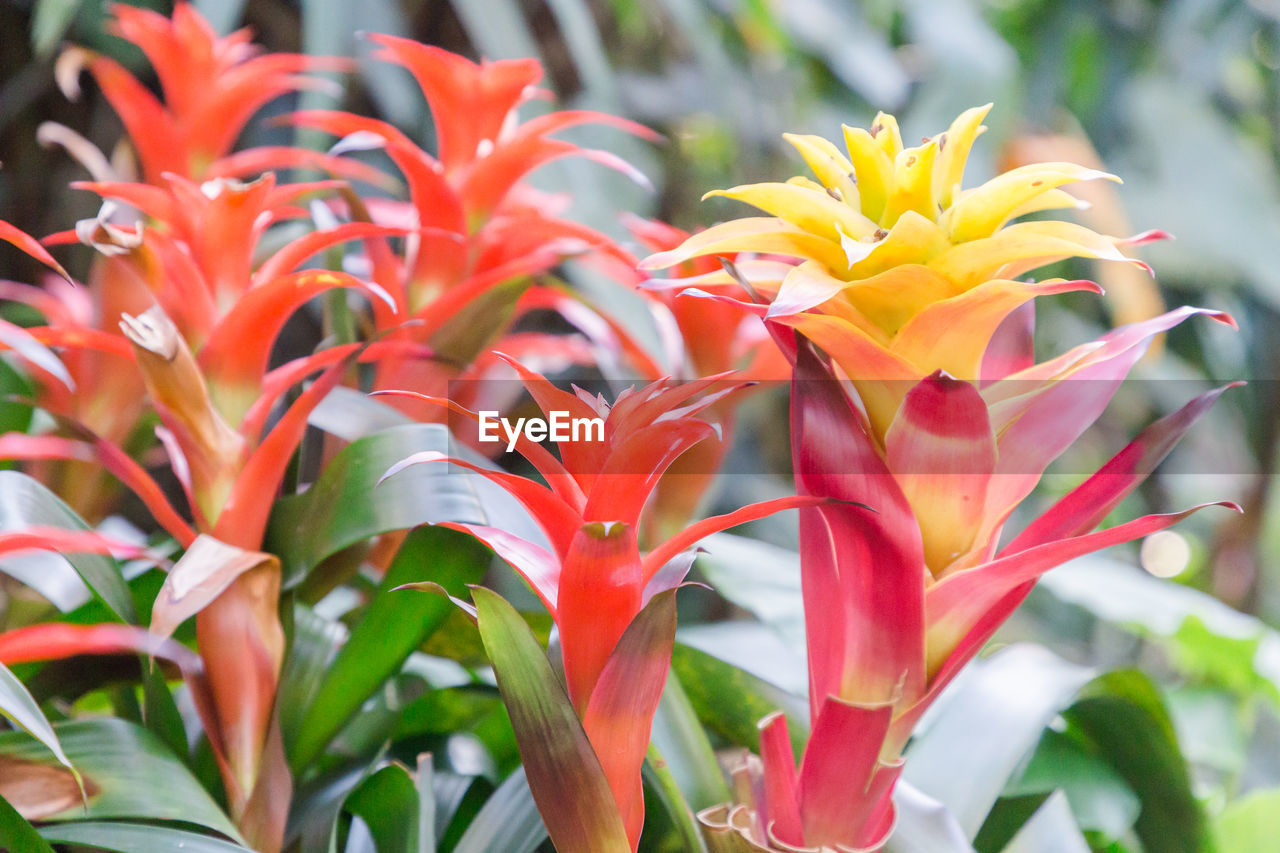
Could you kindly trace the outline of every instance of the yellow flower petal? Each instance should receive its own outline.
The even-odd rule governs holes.
[[[844,137],[850,160],[854,169],[863,214],[871,220],[879,222],[892,184],[893,174],[893,159],[887,155],[865,129],[843,126]]]
[[[981,123],[993,106],[990,102],[983,106],[969,109],[962,113],[939,138],[939,155],[934,169],[935,193],[939,203],[945,208],[950,205],[961,183],[966,163],[975,140],[985,129]]]
[[[1020,167],[1005,173],[976,188],[962,192],[947,211],[941,224],[954,242],[965,242],[990,236],[1007,221],[1015,210],[1044,193],[1061,185],[1094,179],[1119,180],[1115,175],[1069,163],[1042,163]]]
[[[876,243],[864,259],[852,264],[847,279],[870,277],[897,265],[915,263],[927,263],[947,250],[950,244],[937,224],[913,211],[906,211],[883,238]]]
[[[789,222],[802,229],[832,240],[838,240],[840,231],[857,238],[873,234],[876,229],[875,223],[828,195],[824,189],[786,183],[761,183],[708,192],[703,198],[719,196],[742,201]]]
[[[1134,262],[1118,251],[1113,240],[1073,223],[1050,221],[1014,223],[989,237],[957,245],[940,254],[928,264],[943,275],[954,279],[964,290],[990,278],[1012,278],[1028,270],[1069,257],[1083,257]]]
[[[839,244],[799,228],[785,221],[770,217],[750,217],[722,223],[695,234],[675,249],[650,256],[639,263],[642,269],[661,269],[671,267],[700,256],[746,252],[783,255],[798,258],[815,260],[833,269],[842,269],[845,265],[844,254]]]
[[[939,212],[933,186],[933,173],[938,147],[937,140],[930,140],[921,146],[906,149],[897,155],[894,165],[893,188],[888,197],[885,210],[881,218],[881,223],[895,223],[906,212],[913,211],[930,220],[937,220]]]
[[[783,136],[801,155],[820,182],[826,187],[839,193],[841,201],[856,210],[861,210],[859,194],[854,179],[854,166],[836,145],[822,137],[814,135],[783,134]]]
[[[946,299],[956,294],[954,284],[926,266],[918,264],[905,264],[888,269],[880,274],[852,283],[843,293],[850,306],[873,323],[889,338],[897,334],[908,320],[929,304]]]

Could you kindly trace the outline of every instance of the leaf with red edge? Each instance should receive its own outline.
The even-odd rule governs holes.
[[[632,848],[600,762],[573,707],[538,642],[517,612],[494,592],[475,586],[472,591],[478,614],[479,629],[516,735],[529,784],[553,843],[559,850],[601,853],[630,853]]]
[[[801,565],[807,636],[825,644],[810,651],[812,714],[817,715],[822,698],[829,694],[859,701],[884,701],[899,693],[911,698],[924,690],[924,564],[919,529],[907,500],[886,467],[865,424],[836,379],[808,345],[800,347],[792,387],[791,422],[794,468],[798,492],[874,507],[875,513],[849,503],[801,510]]]
[[[583,727],[600,761],[633,849],[637,848],[644,819],[644,802],[641,779],[641,769],[649,744],[653,718],[662,694],[670,664],[676,629],[676,589],[669,589],[654,596],[629,625],[611,654],[590,697],[583,719]]]

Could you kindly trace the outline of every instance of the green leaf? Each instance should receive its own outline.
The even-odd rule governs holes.
[[[403,765],[393,763],[381,768],[364,779],[348,796],[345,803],[345,809],[363,820],[368,827],[378,850],[411,852],[419,850],[420,839],[419,828],[420,811],[418,791],[413,777]]]
[[[1086,737],[1101,755],[1105,755],[1143,804],[1134,829],[1147,850],[1201,852],[1209,838],[1204,814],[1192,790],[1188,772],[1171,722],[1158,691],[1149,678],[1137,670],[1124,670],[1100,676],[1083,691],[1082,698],[1063,714],[1069,725]]]
[[[758,722],[765,716],[781,708],[787,714],[792,745],[798,761],[808,737],[809,724],[807,704],[802,700],[710,654],[677,642],[673,652],[672,665],[703,727],[735,744],[757,752],[759,745]]]
[[[487,853],[498,850],[514,853],[532,853],[548,836],[526,777],[524,768],[519,768],[504,780],[485,802],[453,849],[453,853]]]
[[[223,840],[179,829],[143,824],[113,822],[78,822],[42,827],[39,834],[48,841],[122,853],[170,853],[177,850],[187,853],[250,853],[249,848]]]
[[[556,677],[541,646],[515,610],[497,594],[478,586],[473,589],[481,635],[494,667],[500,691],[511,718],[533,794],[555,847],[565,851],[589,850],[601,853],[629,853],[630,846],[602,768],[561,683]]]
[[[286,733],[286,747],[296,771],[309,765],[374,692],[398,670],[411,653],[445,620],[453,605],[444,597],[393,590],[397,586],[429,578],[459,596],[468,584],[481,580],[490,563],[489,549],[469,535],[441,527],[425,527],[411,532],[379,585],[378,592],[328,670],[295,731]]]
[[[1003,792],[1003,797],[1016,797],[1037,794],[1047,795],[1059,789],[1063,792],[1081,829],[1098,833],[1101,840],[1107,843],[1117,841],[1133,827],[1142,806],[1137,796],[1105,758],[1094,754],[1076,740],[1058,732],[1046,730],[1030,761],[1019,777],[1008,785]]]
[[[675,672],[670,672],[653,724],[651,738],[654,747],[688,803],[695,812],[730,799],[730,793],[710,742],[698,720],[697,715]]]
[[[0,663],[0,714],[40,742],[56,757],[60,764],[75,772],[51,725],[35,701],[19,680],[4,664]]]
[[[1280,787],[1253,792],[1229,804],[1213,822],[1212,833],[1219,853],[1250,853],[1268,849],[1280,835]]]
[[[169,687],[160,668],[151,662],[142,662],[143,720],[147,728],[159,737],[176,756],[185,759],[189,753],[186,728]]]
[[[1003,853],[1090,853],[1090,848],[1073,819],[1072,812],[1064,795],[1060,791],[1050,796],[1031,818],[1027,821],[1004,849]]]
[[[0,850],[11,850],[15,853],[54,853],[53,849],[39,834],[4,798],[0,796]]]
[[[55,494],[30,476],[12,471],[0,471],[0,530],[9,531],[21,530],[35,526],[58,527],[74,530],[86,530],[90,527]],[[136,614],[129,588],[115,562],[106,556],[93,554],[64,554],[63,568],[68,564],[90,589],[109,609],[114,618],[126,622],[135,622]],[[0,560],[0,568],[43,594],[49,589],[48,598],[55,603],[64,598],[68,577],[55,571],[42,578],[39,573],[17,573],[7,561]]]
[[[444,464],[415,465],[379,484],[382,477],[393,464],[413,453],[430,449],[448,453],[451,440],[446,428],[438,424],[414,424],[387,430],[353,442],[337,454],[306,493],[277,501],[268,530],[265,548],[281,558],[285,587],[293,587],[328,556],[383,533],[444,521],[488,522],[470,473]]]
[[[969,839],[974,838],[1010,777],[1039,740],[1043,729],[1094,674],[1091,670],[1066,661],[1036,645],[1009,646],[986,660],[974,663],[934,706],[932,722],[919,732],[909,748],[903,778],[924,793],[944,804],[956,819]]]
[[[665,811],[683,851],[687,853],[705,853],[705,845],[693,809],[681,790],[679,783],[661,754],[655,747],[650,746],[643,769],[643,777],[649,789]],[[646,817],[646,831],[651,823]]]
[[[117,719],[86,719],[57,724],[53,727],[69,760],[79,770],[89,796],[87,809],[77,802],[41,820],[59,821],[85,819],[131,819],[177,821],[203,826],[239,841],[239,832],[192,775],[155,735],[143,728]],[[50,766],[51,756],[22,732],[0,732],[0,761]]]
[[[49,57],[70,26],[82,4],[79,0],[38,0],[35,6],[31,28],[31,43],[38,57],[45,58]]]

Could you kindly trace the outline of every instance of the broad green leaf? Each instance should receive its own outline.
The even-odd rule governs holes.
[[[1100,754],[1106,757],[1141,800],[1142,809],[1134,828],[1146,849],[1172,853],[1201,851],[1209,838],[1204,813],[1192,790],[1189,775],[1173,727],[1157,689],[1148,677],[1134,669],[1109,673],[1093,680],[1083,692],[1082,697],[1063,714],[1070,727],[1086,736]]]
[[[53,849],[39,834],[4,798],[0,795],[0,850],[11,850],[17,853],[54,853]]]
[[[706,652],[798,697],[807,696],[807,663],[802,646],[794,647],[784,643],[772,629],[749,619],[700,624],[680,628],[678,642]]]
[[[986,660],[974,664],[950,686],[931,711],[908,750],[903,777],[922,792],[946,805],[970,840],[974,838],[1009,779],[1037,743],[1045,727],[1093,675],[1093,671],[1064,660],[1037,645],[1010,646]]]
[[[651,737],[653,746],[690,806],[696,812],[730,799],[730,794],[712,747],[692,705],[675,671],[668,673],[667,683],[654,718]]]
[[[4,664],[0,662],[0,713],[18,727],[42,743],[57,759],[63,765],[71,769],[71,764],[60,744],[58,738],[49,722],[33,698],[16,676]]]
[[[311,608],[297,604],[294,608],[290,642],[277,693],[277,705],[282,734],[286,743],[295,742],[303,720],[312,707],[317,692],[349,633],[345,625],[320,616]]]
[[[1084,745],[1069,737],[1046,729],[1030,761],[1020,775],[1005,788],[1003,797],[1016,797],[1037,794],[1048,795],[1059,788],[1065,796],[1081,829],[1098,833],[1099,838],[1106,843],[1117,841],[1134,825],[1142,806],[1136,795],[1104,757],[1093,754]]]
[[[1029,820],[1025,823],[1002,853],[1090,853],[1090,847],[1076,825],[1066,797],[1059,791],[1051,795]]]
[[[491,562],[487,548],[472,537],[443,527],[425,527],[411,532],[379,584],[378,592],[329,669],[287,747],[295,770],[309,765],[374,692],[401,667],[405,660],[443,621],[453,607],[445,597],[394,590],[399,585],[428,579],[440,584],[456,596],[463,593],[467,584],[480,581]]]
[[[807,702],[710,654],[677,642],[673,652],[672,666],[703,726],[734,744],[756,751],[759,746],[758,721],[778,709],[786,711],[793,748],[798,761],[808,737],[809,724]]]
[[[453,849],[453,853],[487,853],[498,850],[514,853],[532,853],[548,836],[526,777],[524,768],[519,768],[504,780],[485,802]]]
[[[419,821],[420,817],[418,793],[413,777],[403,765],[392,763],[376,771],[363,780],[348,796],[345,803],[345,809],[361,818],[367,826],[379,850],[412,852],[420,849]]]
[[[448,431],[439,424],[415,424],[387,430],[354,442],[337,454],[306,493],[277,501],[268,530],[265,548],[281,558],[286,588],[295,585],[326,557],[380,534],[445,521],[488,522],[472,481],[474,476],[443,463],[415,465],[379,484],[382,477],[392,465],[412,453],[429,449],[447,452],[451,449]]]
[[[155,735],[143,728],[117,719],[85,719],[56,724],[54,730],[68,759],[80,771],[88,796],[87,810],[76,796],[66,803],[66,808],[40,819],[58,821],[89,819],[129,819],[177,821],[203,826],[239,841],[235,827],[187,769]],[[0,732],[0,763],[49,766],[53,760],[44,747],[21,732]]]
[[[1213,822],[1212,833],[1219,853],[1252,853],[1268,849],[1280,835],[1280,787],[1253,792],[1229,804]]]
[[[655,747],[650,746],[642,772],[645,783],[655,799],[661,804],[680,844],[680,849],[689,853],[705,853],[705,844],[694,811],[682,791],[679,783],[661,754]],[[646,812],[645,832],[649,831],[653,823],[650,812]]]
[[[32,406],[22,401],[33,396],[33,390],[28,380],[11,366],[6,360],[0,358],[0,434],[7,432],[26,432],[30,425],[34,410]],[[0,469],[7,469],[16,466],[14,462],[5,461],[0,463]]]
[[[220,839],[174,828],[144,824],[133,824],[120,822],[86,821],[42,827],[39,834],[48,841],[122,853],[170,853],[175,850],[184,853],[247,853],[249,848]]]
[[[472,589],[481,633],[520,746],[529,784],[556,848],[567,851],[589,850],[601,853],[629,853],[630,846],[602,768],[561,683],[554,673],[541,646],[515,610],[497,594],[478,586]]]
[[[12,471],[0,471],[0,530],[13,531],[35,526],[60,527],[73,530],[86,530],[90,527],[55,494],[30,476]],[[64,559],[89,588],[108,608],[114,618],[126,622],[135,622],[136,612],[128,587],[115,561],[105,556],[93,554],[64,554]],[[55,603],[61,599],[68,580],[56,576],[44,577],[24,573],[15,576],[38,592],[50,589],[49,599]],[[0,570],[9,571],[5,561],[0,560]]]

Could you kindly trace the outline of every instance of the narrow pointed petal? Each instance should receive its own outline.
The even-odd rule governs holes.
[[[1187,430],[1212,406],[1223,392],[1240,383],[1233,383],[1202,394],[1175,412],[1153,423],[1081,485],[1075,488],[1029,525],[1000,552],[1000,556],[1006,556],[1059,539],[1080,535],[1094,528],[1164,460]]]
[[[1004,224],[1017,209],[1050,190],[1065,184],[1090,180],[1102,179],[1119,182],[1117,177],[1108,173],[1070,163],[1036,163],[1012,169],[973,189],[961,193],[948,211],[944,228],[948,228],[953,242],[964,242],[988,237]]]
[[[935,191],[940,205],[947,207],[952,204],[961,184],[966,164],[975,140],[985,129],[981,124],[993,105],[989,103],[984,106],[968,109],[955,119],[947,131],[942,134],[939,140],[939,153],[934,169]]]
[[[1013,310],[1038,296],[1084,291],[1101,293],[1099,286],[1089,281],[1050,281],[1038,283],[997,279],[985,282],[956,296],[929,304],[905,324],[890,346],[891,351],[922,369],[941,369],[958,378],[978,379],[986,350],[998,327]]]
[[[435,451],[424,451],[410,455],[393,465],[383,476],[380,481],[388,479],[411,465],[439,462],[447,462],[474,472],[499,485],[519,500],[534,517],[553,544],[561,560],[565,557],[574,533],[583,522],[582,516],[559,497],[555,492],[532,480],[502,471],[487,468]],[[554,591],[550,598],[554,602]]]
[[[828,499],[819,496],[801,495],[773,499],[752,504],[729,513],[711,517],[692,523],[679,533],[655,548],[646,555],[643,561],[646,582],[677,555],[711,534],[762,518],[784,510],[818,506],[828,503]]]
[[[857,240],[875,233],[877,224],[821,190],[785,183],[760,183],[709,192],[703,198],[720,196],[744,202],[791,223],[799,228],[838,242],[841,232]]]
[[[538,545],[527,541],[504,530],[479,524],[459,523],[442,523],[442,526],[470,534],[490,548],[498,556],[510,564],[530,586],[554,619],[557,615],[556,602],[561,570],[558,558]]]
[[[863,129],[844,126],[843,131],[847,150],[856,175],[856,181],[864,214],[874,221],[881,221],[889,191],[892,185],[893,165],[891,157],[885,154],[870,133]]]
[[[1141,262],[1123,255],[1116,247],[1116,241],[1076,224],[1058,221],[1033,221],[1015,223],[1000,230],[992,236],[956,245],[942,253],[930,263],[942,274],[957,281],[966,289],[990,278],[1013,278],[1027,271],[1065,258],[1078,257],[1117,261],[1146,266]]]
[[[816,260],[833,270],[843,270],[847,268],[844,251],[838,243],[812,234],[783,221],[766,217],[749,217],[719,224],[693,235],[676,249],[652,255],[640,262],[641,269],[661,269],[678,265],[694,258],[711,255],[725,255],[740,252],[753,252]]]
[[[7,222],[0,220],[0,239],[11,244],[56,272],[65,279],[70,281],[71,277],[62,266],[47,250],[39,241]]]
[[[1213,502],[1199,505],[1177,513],[1148,515],[1108,529],[1033,546],[969,570],[953,573],[930,588],[926,595],[930,672],[936,671],[959,642],[982,618],[984,614],[1007,594],[1051,569],[1074,558],[1139,538],[1169,527],[1205,507],[1221,506],[1240,511],[1239,507],[1229,502]]]

